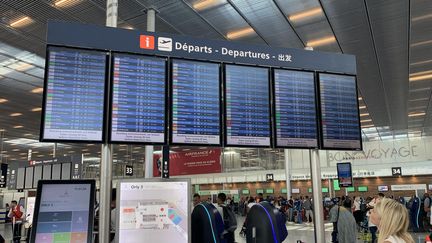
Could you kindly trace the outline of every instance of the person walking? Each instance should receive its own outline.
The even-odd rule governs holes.
[[[312,203],[311,199],[307,196],[305,196],[305,199],[303,203],[303,208],[305,211],[305,213],[306,223],[309,224],[313,222],[313,218]]]

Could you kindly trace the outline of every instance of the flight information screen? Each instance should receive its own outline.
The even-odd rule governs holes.
[[[276,124],[276,146],[281,147],[293,147],[314,148],[318,147],[317,123],[314,72],[307,72],[286,70],[274,69],[274,91]]]
[[[328,74],[321,74],[319,76],[320,89],[321,111],[323,142],[323,148],[336,149],[352,149],[354,150],[361,149],[361,138],[356,85],[356,80],[355,76]]]
[[[107,56],[105,52],[81,50],[77,49],[50,47],[48,51],[48,57],[47,66],[45,72],[45,107],[43,116],[44,124],[41,139],[46,140],[91,141],[101,142],[103,139],[104,107],[106,79],[106,62]]]
[[[220,116],[220,87],[219,64],[181,60],[172,60],[172,138],[171,142],[181,144],[190,144],[221,145],[220,127],[221,125]]]
[[[165,138],[166,82],[166,59],[160,58],[135,55],[118,54],[114,54],[113,61],[113,73],[111,125],[110,140],[116,142],[165,143]]]
[[[226,145],[255,146],[271,146],[270,140],[271,134],[270,123],[269,78],[268,69],[264,68],[230,65],[226,65],[225,76],[226,74],[226,85],[225,89],[226,97]]]

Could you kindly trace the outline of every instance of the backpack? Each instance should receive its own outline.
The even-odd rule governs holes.
[[[234,232],[237,228],[237,222],[236,217],[232,210],[225,206],[222,206],[223,210],[223,213],[225,229],[229,232]]]

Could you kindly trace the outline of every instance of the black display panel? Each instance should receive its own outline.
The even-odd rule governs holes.
[[[30,243],[65,242],[71,242],[88,243],[92,242],[93,236],[93,224],[95,196],[95,181],[90,180],[42,181],[38,182],[36,202],[35,205]]]
[[[172,95],[171,103],[172,107],[171,112],[171,144],[178,144],[207,145],[221,145],[221,107],[220,64],[174,59],[172,63],[171,75],[172,85],[171,91]]]
[[[343,163],[337,163],[337,170],[339,185],[341,187],[349,187],[353,186],[352,168],[351,163],[347,162]]]
[[[358,103],[356,83],[356,76],[319,73],[320,98],[321,116],[322,148],[327,149],[362,150],[361,128],[360,124]]]
[[[274,69],[273,73],[274,77],[274,96],[275,132],[276,136],[275,143],[276,147],[297,148],[318,148],[317,112],[316,105],[315,78],[313,72],[296,71],[292,70]]]
[[[225,65],[225,119],[225,145],[230,146],[244,146],[253,147],[251,146],[267,147],[271,146],[270,102],[269,73],[268,69],[264,68],[252,67],[236,65]]]
[[[103,133],[104,121],[106,76],[107,56],[106,52],[57,47],[49,47],[47,53],[45,73],[44,100],[44,106],[42,120],[42,124],[41,141],[64,141],[73,142],[77,141],[96,142],[101,142],[105,139]]]
[[[34,169],[33,184],[33,188],[36,188],[38,183],[38,181],[42,179],[43,167],[42,165],[38,166],[35,166]]]
[[[112,78],[112,96],[110,136],[110,141],[115,142],[124,142],[156,144],[162,144],[166,142],[166,64],[166,59],[139,55],[121,54],[117,53],[113,55]]]

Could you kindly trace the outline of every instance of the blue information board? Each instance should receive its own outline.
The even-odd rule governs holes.
[[[104,120],[107,52],[91,51],[78,49],[54,47],[49,47],[47,54],[45,82],[43,121],[41,137],[42,141],[84,141],[101,142],[104,138],[103,134]]]
[[[362,148],[361,131],[358,106],[356,82],[356,76],[329,74],[320,73],[319,75],[321,107],[322,139],[322,148],[327,149],[340,149],[361,150]]]
[[[270,106],[269,85],[269,71],[265,68],[252,67],[235,65],[226,65],[225,70],[225,88],[226,108],[225,118],[226,120],[225,145],[230,146],[257,146],[266,147],[271,146]]]
[[[276,142],[276,147],[318,148],[318,143],[317,118],[315,92],[315,86],[314,73],[310,72],[276,69],[274,71],[274,98]]]
[[[221,119],[220,74],[220,68],[219,64],[175,59],[172,62],[172,90],[172,107],[171,111],[172,116],[171,143],[177,144],[214,145],[221,145]]]
[[[136,55],[118,54],[113,54],[112,81],[112,95],[111,122],[110,141],[115,142],[130,142],[156,144],[162,144],[166,142],[166,135],[165,131],[166,121],[166,59],[160,58]]]

